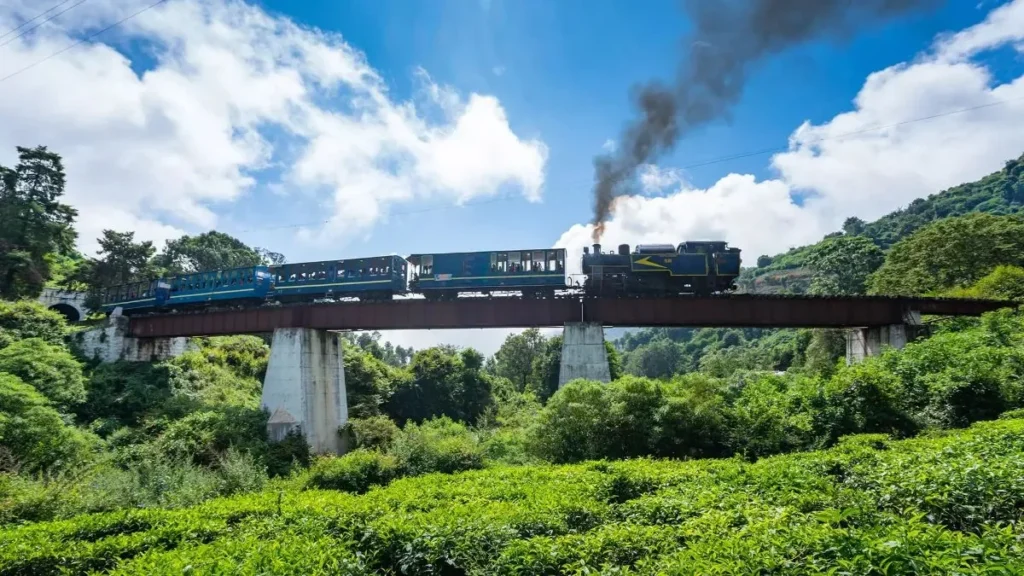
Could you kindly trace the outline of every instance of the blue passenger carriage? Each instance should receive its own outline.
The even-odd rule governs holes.
[[[151,311],[161,307],[166,303],[169,293],[169,285],[161,278],[156,280],[137,282],[112,286],[104,288],[100,295],[101,303],[100,310],[108,315],[119,306],[126,315],[134,313]]]
[[[252,266],[240,268],[185,274],[170,277],[165,280],[169,285],[168,307],[193,307],[209,303],[236,303],[259,304],[265,301],[272,284],[272,279],[267,266]]]
[[[277,265],[270,268],[274,278],[273,298],[282,302],[309,300],[315,298],[334,298],[357,297],[363,300],[386,300],[405,292],[408,264],[404,259],[396,255],[387,256]]]
[[[429,299],[450,299],[462,292],[497,292],[514,291],[521,292],[524,297],[543,297],[553,295],[554,290],[566,288],[565,271],[565,249],[542,249],[538,250],[495,251],[412,255],[407,259],[413,267],[413,274],[410,286],[411,291],[423,293]]]

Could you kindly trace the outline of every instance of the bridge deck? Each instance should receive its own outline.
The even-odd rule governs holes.
[[[529,300],[513,298],[466,298],[451,302],[431,302],[420,299],[398,300],[390,302],[356,302],[271,306],[253,309],[171,314],[130,318],[130,334],[136,337],[204,336],[270,332],[277,328],[296,327],[337,330],[360,330],[551,327],[579,321],[599,322],[607,326],[636,327],[674,326],[763,327],[810,327],[829,328],[878,326],[902,323],[908,311],[945,316],[973,316],[1015,304],[1001,301],[920,298],[730,295],[709,297],[633,299],[563,299]]]

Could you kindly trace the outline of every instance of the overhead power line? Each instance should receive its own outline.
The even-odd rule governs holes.
[[[129,15],[98,31],[93,33],[42,59],[32,63],[1,78],[0,82],[3,82],[42,63],[94,38],[131,19],[155,7],[168,1],[169,0],[158,0],[158,1],[143,8]]]
[[[24,30],[19,34],[0,44],[0,48],[4,47],[49,22],[68,11],[84,3],[87,0],[79,0],[78,2],[65,9],[50,16],[38,24]],[[10,33],[3,35],[5,36]]]
[[[809,144],[845,138],[862,134],[890,129],[911,124],[993,107],[1023,100],[1023,96],[943,112],[878,126],[869,127],[857,130],[816,139]],[[712,159],[680,166],[682,170],[712,165],[730,161],[789,150],[789,145],[765,148],[742,153],[720,156]],[[475,202],[466,202],[460,205],[454,205],[448,204],[406,211],[390,211],[389,215],[405,215],[451,209],[506,201],[518,198],[519,194],[510,194],[499,197]],[[259,228],[258,230],[277,230],[320,225],[329,223],[329,219],[285,225]],[[245,229],[238,232],[249,232],[257,229]],[[588,187],[593,183],[587,182]]]
[[[45,15],[71,1],[72,0],[63,0],[62,2],[42,12],[36,16],[26,21],[1,35],[0,34],[0,39],[4,38]]]

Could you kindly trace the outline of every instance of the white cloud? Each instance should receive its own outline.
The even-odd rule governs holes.
[[[644,193],[649,194],[658,194],[671,187],[678,186],[686,182],[683,171],[677,168],[664,168],[651,164],[644,164],[639,171],[639,180]]]
[[[662,242],[678,243],[685,240],[720,239],[742,249],[749,264],[760,254],[773,254],[820,239],[827,232],[838,230],[845,217],[857,216],[870,221],[919,198],[999,170],[1005,161],[1024,153],[1024,75],[999,85],[984,65],[969,59],[981,52],[1009,44],[1021,49],[1024,36],[1024,0],[1017,0],[992,11],[984,22],[955,34],[940,36],[931,50],[910,63],[899,64],[869,75],[853,103],[853,109],[819,125],[804,123],[791,134],[789,150],[771,158],[779,177],[759,182],[751,175],[729,174],[707,189],[695,189],[684,182],[676,192],[660,198],[628,197],[617,199],[602,242],[610,247],[619,243]],[[575,225],[565,232],[555,245],[570,248],[571,264],[579,270],[578,254],[590,241],[591,225]],[[640,179],[659,180],[666,168],[641,172]],[[801,206],[793,199],[796,194],[806,197]],[[935,115],[941,116],[918,122],[906,121]],[[975,109],[951,114],[947,113],[968,108]]]
[[[479,93],[463,96],[420,73],[421,93],[416,101],[396,101],[364,56],[337,36],[302,27],[237,0],[177,0],[143,12],[99,38],[107,43],[86,42],[4,81],[0,109],[0,163],[13,162],[14,146],[44,144],[63,155],[69,176],[67,200],[80,210],[79,229],[86,250],[103,227],[135,226],[141,237],[161,240],[184,229],[201,230],[217,225],[216,208],[238,201],[252,190],[255,170],[295,163],[273,187],[280,192],[312,188],[328,199],[334,213],[327,233],[365,233],[394,203],[436,196],[456,202],[496,193],[501,186],[516,185],[530,201],[540,199],[548,150],[540,140],[523,140],[513,132],[499,100]],[[42,60],[82,37],[148,5],[143,0],[99,0],[75,9],[4,48],[0,78]],[[10,29],[39,12],[37,3],[25,0],[0,6],[0,29]],[[133,63],[148,70],[140,74],[121,50],[129,41],[142,50],[147,61]]]
[[[602,145],[602,150],[606,152],[614,152],[617,148],[617,142],[613,139],[607,139]]]

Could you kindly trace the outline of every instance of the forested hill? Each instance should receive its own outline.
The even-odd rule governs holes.
[[[844,235],[862,236],[870,239],[884,251],[898,241],[933,221],[978,212],[997,214],[1024,213],[1024,155],[1016,159],[1007,161],[1003,169],[974,182],[962,184],[915,201],[905,208],[900,209],[869,223],[854,217],[848,218],[844,223],[842,231],[833,234],[814,245],[799,247],[773,257],[765,256],[758,258],[756,268],[746,269],[739,279],[740,290],[747,292],[780,293],[802,293],[808,291],[813,274],[808,268],[808,260],[815,248],[833,236]]]

